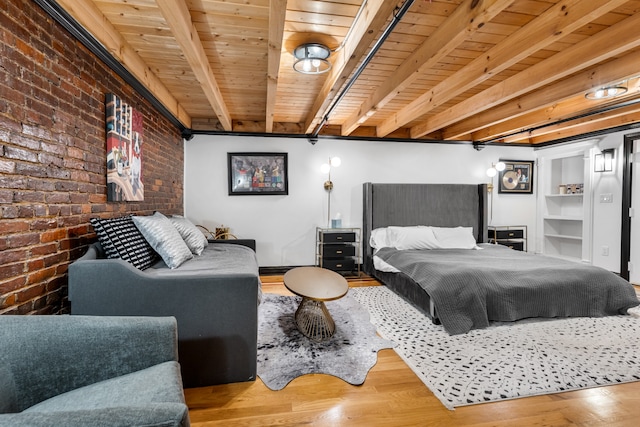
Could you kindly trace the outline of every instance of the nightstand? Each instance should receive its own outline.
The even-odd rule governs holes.
[[[359,228],[322,228],[318,227],[316,233],[316,265],[320,267],[341,273],[354,273],[360,276],[360,238],[361,232]]]
[[[489,243],[499,244],[504,245],[512,249],[527,252],[527,226],[489,226],[488,231]]]

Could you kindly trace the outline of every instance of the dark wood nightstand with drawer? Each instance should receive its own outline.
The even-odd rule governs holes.
[[[332,270],[341,273],[356,273],[359,277],[360,271],[360,229],[356,228],[317,228],[316,237],[316,265],[320,267]]]
[[[527,226],[489,226],[488,229],[489,243],[499,244],[507,246],[514,250],[527,251]]]

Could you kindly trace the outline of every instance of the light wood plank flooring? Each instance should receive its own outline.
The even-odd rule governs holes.
[[[327,426],[472,426],[480,427],[497,426],[621,426],[628,427],[640,425],[640,382],[470,406],[458,408],[454,411],[447,410],[393,350],[382,350],[378,356],[378,361],[362,386],[352,386],[332,376],[315,374],[302,376],[294,380],[281,391],[270,391],[259,378],[254,382],[230,384],[184,390],[193,426],[298,426],[302,425]],[[282,276],[262,276],[264,293],[290,294],[282,283]],[[378,285],[374,279],[349,280],[351,287]]]

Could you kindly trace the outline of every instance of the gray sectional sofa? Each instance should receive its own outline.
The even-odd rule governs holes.
[[[108,259],[99,243],[93,243],[86,254],[69,266],[69,297],[72,315],[129,316],[173,316],[177,319],[179,359],[184,387],[197,387],[225,383],[255,380],[257,349],[257,311],[261,293],[257,259],[254,251],[247,247],[234,244],[208,244],[202,253],[186,261],[176,268],[169,268],[162,259],[142,271],[123,259]]]
[[[126,426],[189,426],[188,408],[185,403],[177,356],[177,326],[174,318],[57,316],[0,316],[0,426],[14,427],[75,426],[109,427]]]

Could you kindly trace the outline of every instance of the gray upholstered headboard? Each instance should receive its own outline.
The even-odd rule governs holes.
[[[464,184],[385,184],[363,183],[363,228],[362,232],[363,250],[363,270],[371,275],[373,271],[372,250],[369,244],[370,231],[376,228],[388,226],[400,226],[427,225],[445,227],[462,226],[473,227],[476,241],[480,243],[487,241],[487,184],[474,185]]]

